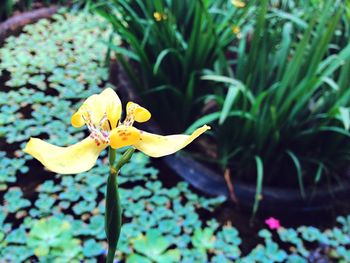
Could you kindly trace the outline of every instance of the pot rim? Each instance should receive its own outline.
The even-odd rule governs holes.
[[[259,210],[271,211],[283,209],[287,209],[290,211],[315,211],[324,210],[332,208],[337,200],[342,200],[345,198],[350,198],[350,180],[345,180],[340,184],[334,185],[330,187],[325,186],[317,187],[312,194],[309,193],[304,199],[300,193],[299,189],[274,187],[268,186],[263,186],[261,195],[262,199],[259,205]],[[171,169],[197,189],[209,195],[223,195],[229,198],[229,192],[224,177],[195,160],[186,156],[176,155],[172,155],[163,158],[164,161]],[[252,208],[254,203],[255,198],[256,186],[251,184],[246,183],[239,181],[235,181],[233,186],[235,194],[239,202],[243,207]],[[311,191],[309,187],[306,192]]]

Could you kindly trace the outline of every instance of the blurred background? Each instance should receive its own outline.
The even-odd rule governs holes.
[[[84,0],[68,1],[2,0],[0,4],[0,196],[0,262],[104,262],[107,248],[104,226],[105,187],[108,174],[107,153],[103,153],[93,170],[76,175],[61,175],[50,172],[22,150],[29,137],[38,137],[60,146],[70,145],[89,135],[87,128],[76,129],[70,125],[70,117],[87,97],[108,87],[115,88],[124,105],[131,99],[150,110],[153,120],[138,127],[161,134],[190,133],[206,123],[213,128],[177,155],[153,160],[138,152],[118,175],[123,213],[123,226],[115,262],[169,262],[350,262],[350,0],[181,0]]]

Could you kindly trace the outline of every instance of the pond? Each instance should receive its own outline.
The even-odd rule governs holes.
[[[106,180],[108,172],[106,152],[102,154],[95,167],[90,171],[75,175],[65,175],[55,174],[44,169],[41,164],[21,151],[29,137],[38,137],[56,145],[70,145],[87,136],[87,130],[74,128],[70,124],[70,117],[87,97],[113,85],[109,82],[109,71],[105,64],[108,47],[102,40],[110,37],[111,29],[99,17],[83,12],[74,13],[63,10],[53,16],[51,20],[43,19],[34,24],[26,26],[20,35],[8,37],[0,49],[0,124],[0,187],[3,200],[0,211],[0,258],[6,262],[101,262],[105,257],[107,248],[104,229],[104,212]],[[140,153],[136,153],[128,164],[124,166],[119,177],[120,192],[123,211],[123,226],[115,260],[130,262],[243,262],[301,262],[336,259],[350,261],[350,222],[349,207],[342,206],[331,211],[323,211],[318,214],[298,214],[291,216],[283,212],[276,214],[264,214],[262,210],[250,225],[251,211],[237,206],[222,196],[208,196],[188,185],[160,159],[151,159]],[[280,220],[281,228],[269,230],[264,220],[272,216]]]

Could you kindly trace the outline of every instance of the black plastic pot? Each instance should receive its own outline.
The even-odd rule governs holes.
[[[293,214],[303,212],[319,212],[323,210],[327,210],[333,208],[337,202],[344,202],[344,200],[350,200],[350,181],[348,180],[339,185],[334,186],[331,188],[318,188],[312,193],[308,191],[305,200],[301,195],[298,189],[285,189],[269,187],[263,187],[262,192],[262,199],[259,205],[259,211],[268,212],[279,212],[283,211]],[[172,155],[163,158],[164,162],[175,172],[198,190],[210,195],[223,195],[229,197],[229,192],[224,177],[202,165],[202,164],[190,158],[178,155]],[[254,203],[256,190],[255,185],[250,185],[240,182],[234,181],[234,191],[240,206],[243,208],[251,209]]]

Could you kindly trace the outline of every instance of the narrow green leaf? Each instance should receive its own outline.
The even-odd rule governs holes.
[[[298,158],[292,151],[288,150],[286,150],[287,155],[291,158],[292,162],[293,162],[296,169],[298,180],[300,191],[301,194],[304,199],[306,197],[304,187],[303,176],[301,166]]]
[[[244,84],[240,81],[229,77],[218,75],[205,75],[200,78],[203,80],[208,80],[212,81],[225,83],[235,87],[239,89],[248,99],[251,103],[254,103],[255,99],[254,96],[250,90],[246,88]]]
[[[339,87],[337,83],[332,79],[328,77],[325,76],[320,79],[325,83],[331,88],[335,91],[338,91],[339,89]]]
[[[169,54],[173,53],[179,57],[178,52],[177,50],[168,48],[170,49],[168,49],[162,50],[157,57],[156,61],[153,68],[153,74],[157,74],[160,66],[164,58]]]
[[[344,126],[344,128],[348,131],[349,131],[350,125],[350,113],[349,108],[341,107],[339,109],[339,118],[342,122]]]
[[[219,123],[221,125],[224,123],[232,107],[237,96],[239,91],[237,87],[233,86],[229,86],[229,87],[224,103],[220,116]]]
[[[191,133],[198,128],[206,124],[209,124],[219,119],[221,115],[221,112],[215,112],[204,116],[198,119],[189,127],[187,129],[185,133],[189,134]],[[253,121],[255,120],[253,116],[250,113],[237,110],[239,111],[232,111],[228,113],[227,117],[239,117],[248,120]]]
[[[261,199],[263,179],[264,173],[263,166],[263,162],[260,156],[255,156],[256,167],[257,173],[256,190],[255,195],[255,199],[252,212],[252,218],[255,218],[255,216],[258,210],[259,204]]]
[[[113,44],[114,43],[106,42],[104,41],[105,44],[112,50],[127,57],[137,61],[140,62],[140,58],[139,57],[136,53],[131,51],[127,49]]]
[[[316,172],[314,183],[316,184],[319,183],[319,182],[321,178],[324,167],[325,166],[321,163],[319,163],[318,168]]]
[[[286,12],[280,9],[274,9],[274,7],[271,11],[277,16],[284,19],[288,20],[294,23],[300,27],[304,29],[306,29],[308,25],[305,21],[296,15],[289,13]]]
[[[347,137],[350,137],[350,132],[342,128],[335,126],[322,126],[322,127],[307,129],[309,130],[305,130],[299,133],[299,136],[303,136],[310,135],[320,132],[334,132]]]

